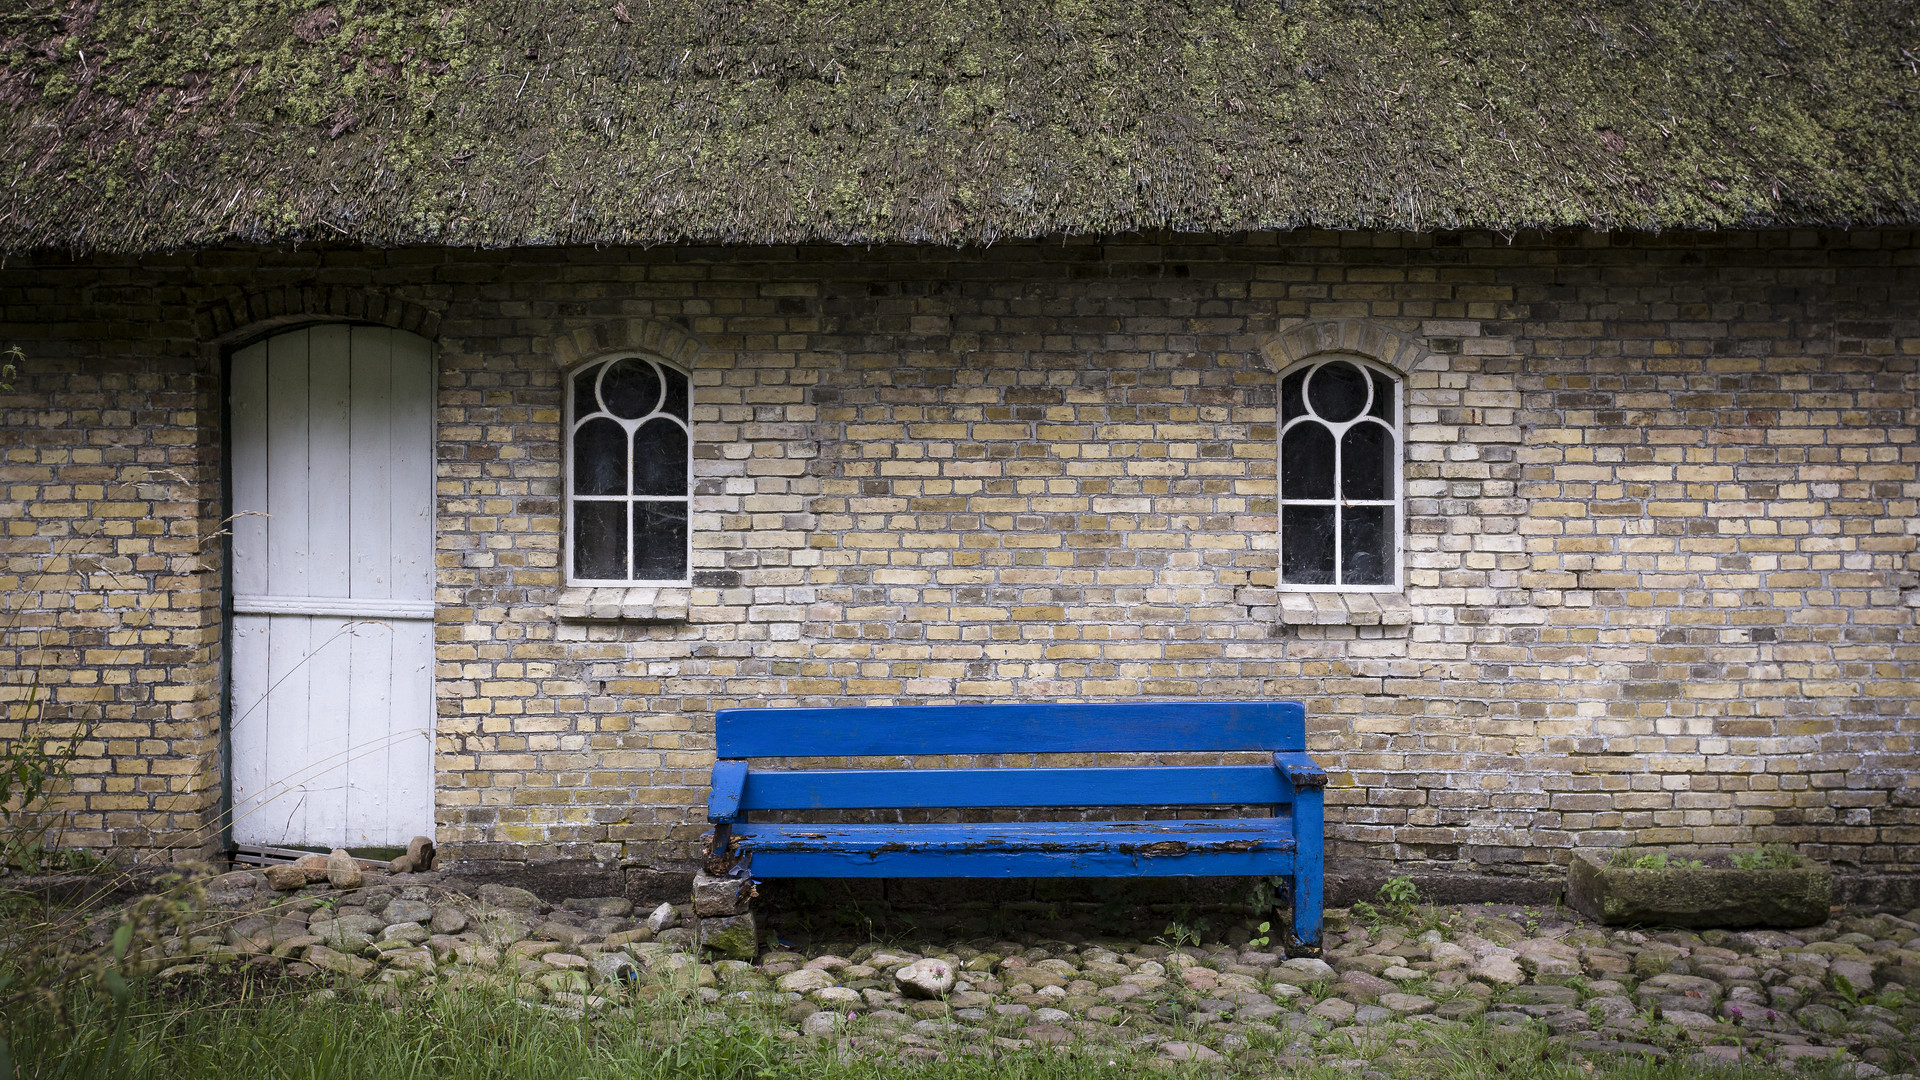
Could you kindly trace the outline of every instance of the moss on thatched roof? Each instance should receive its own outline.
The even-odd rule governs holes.
[[[982,242],[1008,237],[1162,229],[1698,228],[1920,221],[1920,6],[1896,0],[1092,0],[306,0],[15,0],[0,17],[1,249],[147,250],[226,243],[319,240],[500,246],[555,243]]]

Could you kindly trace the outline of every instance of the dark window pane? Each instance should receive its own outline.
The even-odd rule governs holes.
[[[675,369],[663,366],[661,370],[665,379],[665,393],[662,407],[663,411],[684,421],[688,420],[689,388],[687,376]]]
[[[1315,369],[1307,387],[1307,397],[1314,413],[1330,422],[1343,422],[1359,416],[1366,404],[1368,393],[1368,384],[1364,375],[1352,364],[1337,361],[1325,364]]]
[[[634,507],[634,522],[635,580],[678,580],[686,577],[688,508],[685,502],[635,502]]]
[[[1333,584],[1334,578],[1334,506],[1283,506],[1281,524],[1281,571],[1283,584]]]
[[[688,451],[686,432],[679,425],[669,419],[657,418],[642,424],[634,434],[633,493],[637,495],[687,495]]]
[[[1358,506],[1344,508],[1342,551],[1345,564],[1342,583],[1356,585],[1388,585],[1393,581],[1394,509],[1388,506]]]
[[[595,380],[600,370],[600,365],[590,365],[573,375],[574,419],[580,420],[600,411],[594,390]]]
[[[601,382],[601,398],[611,413],[627,419],[642,417],[658,408],[661,389],[661,381],[654,366],[647,361],[636,359],[623,359],[610,366]]]
[[[1368,421],[1350,427],[1342,439],[1341,454],[1341,485],[1343,498],[1371,500],[1391,498],[1392,492],[1390,464],[1393,458],[1393,437],[1383,425]]]
[[[1374,391],[1372,404],[1369,409],[1369,414],[1391,423],[1393,419],[1391,408],[1393,402],[1394,382],[1387,375],[1369,369],[1368,373],[1373,383]]]
[[[574,530],[573,534],[574,574],[576,578],[599,580],[628,580],[627,565],[626,502],[583,502],[574,502]]]
[[[1304,393],[1303,389],[1309,369],[1302,369],[1289,375],[1283,380],[1281,390],[1282,414],[1281,421],[1283,425],[1288,421],[1305,414]]]
[[[612,420],[601,417],[589,421],[577,429],[574,436],[573,472],[575,493],[583,495],[626,495],[626,437],[624,429]]]
[[[1331,499],[1334,494],[1334,439],[1330,431],[1319,423],[1307,420],[1289,429],[1283,439],[1281,451],[1281,498],[1286,499]]]

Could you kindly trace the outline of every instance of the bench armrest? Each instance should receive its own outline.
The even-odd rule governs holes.
[[[1327,785],[1327,773],[1306,753],[1296,751],[1273,754],[1274,765],[1291,794],[1298,795],[1304,790],[1318,791]]]
[[[718,760],[713,768],[711,788],[708,803],[708,821],[715,823],[732,823],[738,821],[740,814],[740,804],[748,771],[747,762],[738,760]]]

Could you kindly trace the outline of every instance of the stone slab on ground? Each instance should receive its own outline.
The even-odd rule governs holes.
[[[1605,925],[1637,924],[1689,927],[1802,927],[1820,924],[1828,917],[1833,893],[1832,872],[1812,862],[1796,868],[1742,870],[1736,869],[1643,868],[1611,865],[1606,856],[1577,850],[1569,870],[1567,901],[1572,908]]]

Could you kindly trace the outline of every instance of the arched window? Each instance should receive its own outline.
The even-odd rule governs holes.
[[[1400,382],[1392,374],[1351,357],[1334,356],[1309,361],[1283,374],[1281,381],[1280,488],[1280,582],[1282,588],[1387,589],[1400,587],[1400,503],[1401,499]]]
[[[567,578],[573,585],[682,584],[688,581],[690,468],[689,381],[686,373],[656,358],[629,355],[612,357],[583,365],[571,371],[567,413]]]

